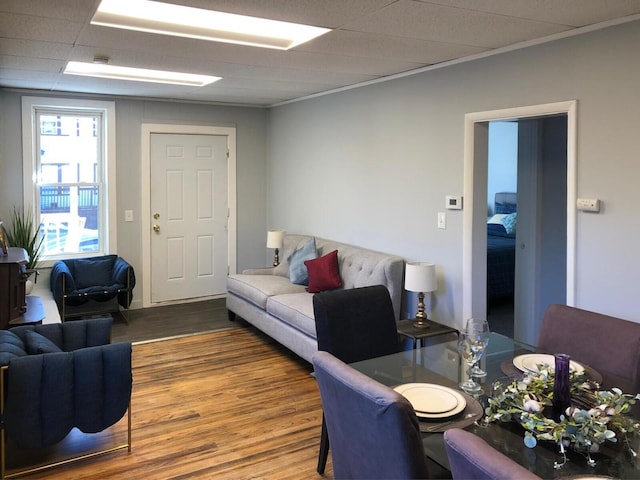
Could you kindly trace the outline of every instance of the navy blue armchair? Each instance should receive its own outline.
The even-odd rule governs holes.
[[[133,297],[133,289],[135,285],[135,276],[133,267],[122,258],[115,255],[107,255],[95,257],[62,260],[55,263],[52,269],[50,279],[50,287],[59,310],[62,321],[74,317],[95,313],[120,312],[120,307],[124,307],[123,318],[128,322],[128,310]]]
[[[6,442],[11,440],[19,449],[39,449],[53,445],[65,438],[74,426],[86,434],[99,432],[115,424],[128,412],[128,443],[97,453],[104,453],[124,448],[131,448],[131,422],[130,401],[132,389],[131,342],[110,344],[112,318],[103,318],[55,324],[22,326],[0,331],[0,388],[4,393],[0,406],[4,431],[1,439],[2,465],[2,479],[5,475]]]

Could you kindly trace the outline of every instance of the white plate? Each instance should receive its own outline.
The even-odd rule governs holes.
[[[414,408],[416,415],[423,418],[444,418],[453,416],[463,411],[466,406],[466,401],[463,395],[459,392],[453,389],[435,384],[419,383],[409,383],[395,387],[394,390],[405,397],[411,403]]]
[[[552,370],[555,368],[555,358],[553,355],[545,354],[526,354],[517,356],[512,360],[515,367],[524,372],[535,372],[538,370],[537,365],[542,364],[550,366]],[[580,373],[584,373],[584,367],[580,364],[570,359],[570,370]]]

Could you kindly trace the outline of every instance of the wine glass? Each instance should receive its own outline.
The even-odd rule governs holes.
[[[489,342],[490,331],[488,323],[486,320],[471,318],[466,321],[465,330],[476,334],[483,343],[483,353]],[[470,372],[473,377],[485,377],[488,373],[481,369],[478,364],[482,355],[482,351],[475,365],[471,368]]]
[[[467,365],[468,379],[460,383],[460,387],[466,392],[470,394],[482,393],[481,385],[474,381],[471,372],[472,367],[480,358],[484,349],[484,345],[481,339],[476,333],[463,330],[458,337],[458,353],[460,354],[462,361]]]

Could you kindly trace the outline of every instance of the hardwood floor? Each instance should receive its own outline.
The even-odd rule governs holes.
[[[333,478],[330,458],[324,477],[316,473],[321,421],[321,402],[315,380],[310,376],[311,366],[250,326],[159,341],[133,345],[132,452],[121,451],[53,469],[29,478],[64,479],[126,479],[130,480],[179,479],[293,479]],[[124,440],[126,431],[126,418],[104,433],[91,435],[93,445]],[[71,448],[82,443],[87,435],[77,433],[73,441],[65,442]]]

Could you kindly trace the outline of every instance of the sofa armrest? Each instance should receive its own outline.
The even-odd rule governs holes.
[[[135,276],[133,267],[125,260],[119,256],[115,261],[113,268],[113,279],[114,283],[122,284],[126,287],[128,284],[128,288],[132,290],[135,285]]]
[[[57,261],[52,268],[50,276],[50,289],[57,304],[60,305],[63,300],[64,295],[66,295],[76,290],[76,285],[74,279],[68,266],[64,261]],[[64,283],[64,289],[62,288]]]
[[[242,271],[242,274],[249,275],[274,275],[275,273],[275,267],[268,267],[266,268],[260,268],[246,269]]]

